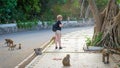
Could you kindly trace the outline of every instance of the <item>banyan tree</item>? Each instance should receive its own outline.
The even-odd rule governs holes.
[[[95,43],[95,39],[99,36],[101,36],[101,39],[94,45],[99,46],[107,46],[107,47],[116,49],[120,51],[120,13],[119,6],[116,1],[118,0],[109,0],[109,1],[105,9],[100,13],[99,13],[96,5],[94,0],[88,0],[90,7],[92,13],[95,21],[94,30],[94,34],[92,39],[92,43]]]

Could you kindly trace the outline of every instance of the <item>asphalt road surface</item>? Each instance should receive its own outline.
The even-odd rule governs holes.
[[[13,68],[21,62],[32,53],[34,48],[37,48],[41,46],[42,45],[51,38],[54,34],[55,33],[50,30],[52,29],[49,29],[47,30],[31,31],[23,32],[19,32],[10,34],[0,35],[0,68]],[[4,39],[6,38],[10,38],[13,39],[15,44],[17,44],[21,43],[22,45],[22,49],[20,50],[19,51],[18,46],[13,50],[12,51],[7,49],[9,48],[3,43],[5,43]],[[89,29],[94,27],[92,26],[87,26],[89,27],[85,27],[69,28],[63,28],[62,33],[63,34],[75,31],[76,31],[80,30],[78,31]]]

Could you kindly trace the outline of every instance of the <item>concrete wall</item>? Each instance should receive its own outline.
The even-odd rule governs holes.
[[[47,21],[45,25],[43,25],[39,22],[41,21],[39,21],[37,26],[34,27],[30,29],[18,29],[17,24],[13,23],[15,24],[0,24],[0,34],[14,33],[15,32],[21,31],[32,30],[36,30],[47,29],[51,29],[51,24],[50,27],[47,23]],[[86,26],[94,25],[94,23],[93,19],[87,19],[89,20],[84,21],[86,20],[78,21],[62,21],[63,25],[64,25],[63,28],[77,27],[81,27]]]
[[[17,32],[18,28],[17,29],[17,24],[0,24],[0,34],[4,34],[9,33]]]

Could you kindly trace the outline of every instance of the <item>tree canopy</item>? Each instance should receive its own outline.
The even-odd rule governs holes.
[[[79,19],[80,15],[81,6],[81,2],[84,0],[0,0],[0,23],[10,23],[14,21],[14,20],[17,21],[29,21],[36,20],[47,21],[54,20],[56,19],[56,15],[61,14],[62,14],[64,18],[62,19],[66,20],[68,16],[72,18],[70,19],[73,20]],[[102,9],[99,11],[103,11],[102,10],[105,6],[108,0],[96,0],[96,3],[99,9]],[[85,0],[85,2],[84,6],[87,6],[88,4],[87,0]],[[120,3],[120,0],[117,1]]]

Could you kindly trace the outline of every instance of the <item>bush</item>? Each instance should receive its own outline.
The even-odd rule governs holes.
[[[55,22],[52,20],[47,22],[49,26],[50,25],[51,25]]]
[[[96,46],[96,45],[100,40],[101,42],[102,37],[102,33],[98,33],[98,35],[95,35],[97,36],[93,39],[89,38],[91,37],[86,37],[86,40],[85,41],[87,46]]]
[[[94,46],[100,41],[101,41],[103,33],[102,35],[102,33],[98,33],[98,36],[97,34],[93,40],[91,45],[95,45]]]
[[[37,24],[37,21],[32,21],[34,22],[18,22],[17,24],[18,28],[23,29],[30,29],[35,26],[37,26],[38,22]]]
[[[86,37],[86,40],[85,41],[87,46],[91,46],[91,38],[90,37]]]
[[[120,64],[118,64],[118,67],[120,67]]]

